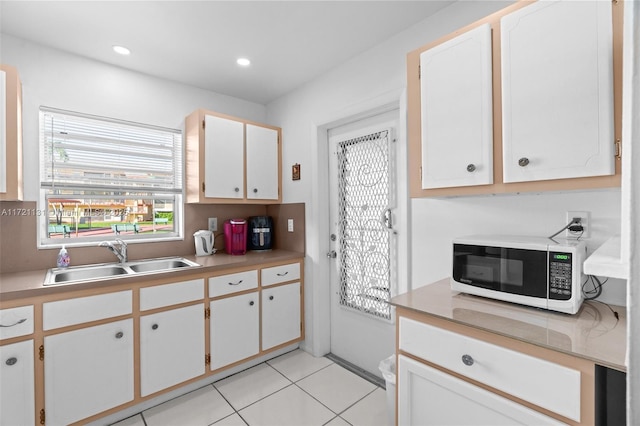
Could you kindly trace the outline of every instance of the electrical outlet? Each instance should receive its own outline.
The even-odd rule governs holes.
[[[294,232],[294,220],[292,219],[288,219],[288,232]]]
[[[566,216],[566,223],[568,223],[574,218],[580,218],[580,224],[583,228],[583,232],[575,232],[568,230],[570,229],[565,230],[565,237],[571,239],[584,239],[590,237],[590,212],[582,211],[567,211]]]
[[[213,218],[208,218],[208,230],[212,232],[216,232],[218,230],[217,219],[216,217],[211,217]]]

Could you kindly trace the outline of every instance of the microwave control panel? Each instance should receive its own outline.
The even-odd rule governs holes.
[[[564,252],[549,252],[549,298],[557,300],[569,300],[572,295],[572,254]]]

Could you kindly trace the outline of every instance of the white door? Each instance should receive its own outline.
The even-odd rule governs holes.
[[[44,362],[45,394],[46,424],[59,425],[72,423],[133,400],[134,396],[134,384],[133,319],[128,319],[106,324],[48,336],[44,338],[45,357]]]
[[[504,182],[512,182],[605,175],[614,174],[614,151],[612,36],[612,3],[608,1],[537,1],[501,18],[503,137]]]
[[[247,199],[257,199],[278,200],[279,172],[278,143],[278,132],[273,129],[246,124],[246,147],[247,169]]]
[[[0,347],[0,425],[33,425],[35,421],[34,370],[34,340],[29,340]]]
[[[300,297],[301,291],[299,281],[295,283],[264,288],[261,293],[262,321],[262,350],[266,350],[298,338],[301,334],[301,315]]]
[[[217,369],[257,354],[259,350],[259,293],[255,291],[250,293],[212,301],[210,305],[210,335],[211,370]]]
[[[489,184],[493,183],[493,120],[492,107],[491,28],[487,23],[428,50],[420,55],[422,178],[422,189]]]
[[[397,131],[398,111],[396,110],[329,130],[329,196],[330,235],[325,236],[330,240],[331,282],[331,353],[356,365],[373,374],[380,376],[378,368],[379,362],[395,352],[395,329],[392,323],[393,313],[388,302],[395,286],[396,240],[393,229],[396,181],[395,174],[395,135]]]
[[[205,115],[205,162],[204,166],[205,180],[205,197],[222,198],[237,198],[242,199],[244,195],[244,123],[215,116]]]
[[[467,425],[507,426],[514,425],[560,425],[564,424],[554,419],[460,379],[401,355],[398,360],[398,426],[408,425],[435,426],[454,425],[458,426]]]
[[[140,319],[140,358],[141,380],[141,395],[146,396],[198,376],[205,374],[205,335],[204,304],[199,304],[143,316]]]

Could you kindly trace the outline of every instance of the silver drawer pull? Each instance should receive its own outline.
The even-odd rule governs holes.
[[[469,355],[466,354],[462,356],[462,361],[465,365],[469,366],[472,366],[474,363],[474,359]]]
[[[25,318],[23,318],[12,324],[8,325],[6,325],[0,324],[0,327],[6,328],[15,326],[19,324],[23,323],[28,320]]]
[[[124,335],[124,333],[120,331],[119,333],[118,331],[115,335],[116,339],[121,339]]]
[[[467,164],[466,170],[471,173],[472,171],[473,173],[476,169],[476,166],[473,164],[469,164],[468,166]]]
[[[524,167],[526,167],[530,162],[528,158],[524,157],[522,159],[521,157],[518,161],[519,166]]]
[[[244,281],[242,280],[239,281],[235,283],[229,282],[228,285],[235,286],[240,284]]]
[[[11,366],[15,365],[17,362],[17,358],[13,357],[9,358],[8,358],[6,362],[6,365]]]
[[[151,330],[156,330],[160,327],[159,326],[158,324],[153,324],[151,328],[153,329]]]
[[[253,306],[255,302],[254,301],[250,301],[249,304],[251,306]]]
[[[285,273],[277,273],[277,276],[282,277],[282,276],[286,276],[288,273],[288,271],[283,272]]]

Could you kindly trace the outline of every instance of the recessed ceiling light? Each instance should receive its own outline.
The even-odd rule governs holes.
[[[249,59],[245,58],[238,58],[236,62],[237,62],[238,65],[245,67],[249,66],[251,62]]]
[[[114,51],[119,54],[124,55],[128,55],[131,53],[129,49],[123,46],[115,45],[114,44],[113,49]]]

